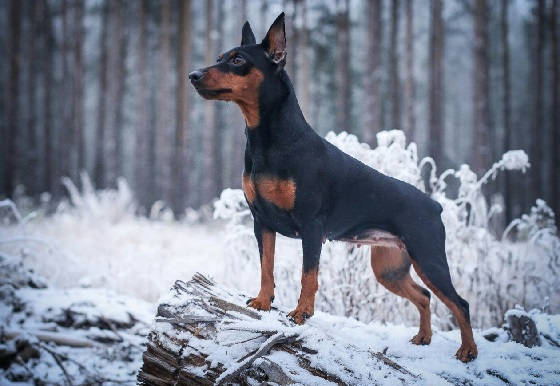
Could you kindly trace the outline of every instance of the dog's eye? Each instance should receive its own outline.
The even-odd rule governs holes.
[[[244,64],[245,64],[245,59],[242,57],[238,55],[236,55],[229,61],[235,66],[240,66]]]

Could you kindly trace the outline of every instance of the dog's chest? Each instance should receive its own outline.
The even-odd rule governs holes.
[[[294,180],[290,178],[282,178],[266,174],[244,175],[242,183],[243,190],[250,205],[258,205],[258,200],[262,200],[267,203],[271,204],[285,211],[290,211],[294,208],[296,196],[296,184]]]

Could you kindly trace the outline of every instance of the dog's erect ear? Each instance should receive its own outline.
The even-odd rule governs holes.
[[[281,66],[285,65],[286,55],[286,42],[285,31],[284,12],[282,12],[276,19],[271,26],[267,34],[261,44],[267,53],[269,58],[275,63]]]
[[[241,46],[256,44],[256,40],[254,34],[248,21],[246,21],[243,26],[242,31],[242,35]]]

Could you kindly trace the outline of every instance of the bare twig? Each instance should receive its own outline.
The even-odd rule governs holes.
[[[286,342],[295,337],[295,335],[287,336],[282,332],[278,332],[278,333],[272,336],[268,339],[251,355],[243,360],[238,366],[228,369],[220,375],[220,377],[216,380],[216,384],[223,384],[233,379],[244,370],[248,368],[256,359],[262,356],[267,354],[275,345]]]
[[[73,383],[70,376],[67,371],[59,357],[61,355],[56,352],[57,351],[52,350],[45,345],[39,345],[52,356],[57,364],[61,369],[64,375],[67,384],[71,386]]]

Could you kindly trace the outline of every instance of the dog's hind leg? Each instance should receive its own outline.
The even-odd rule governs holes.
[[[390,291],[409,300],[415,305],[419,312],[420,316],[420,325],[418,334],[411,339],[412,344],[423,345],[430,344],[432,335],[430,319],[430,293],[424,288],[415,283],[410,275],[410,270],[411,260],[405,250],[396,246],[386,246],[372,245],[371,250],[371,263],[373,271],[378,281],[386,288]]]
[[[478,354],[477,347],[474,341],[470,320],[469,305],[456,291],[452,283],[445,252],[445,231],[441,220],[432,227],[425,224],[409,234],[404,240],[412,260],[413,266],[418,275],[430,290],[448,307],[457,321],[460,327],[462,343],[456,354],[457,358],[464,362],[468,362],[476,358]]]

